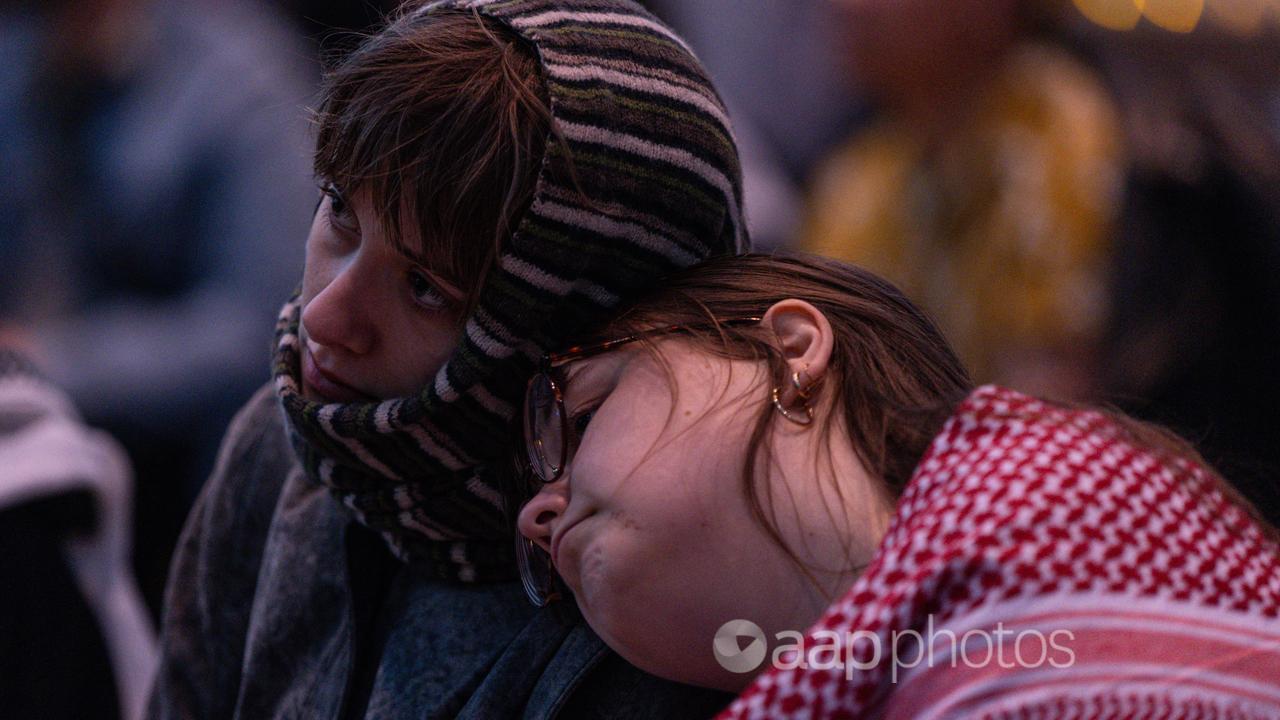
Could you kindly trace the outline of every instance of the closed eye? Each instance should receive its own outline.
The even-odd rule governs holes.
[[[586,431],[598,408],[593,408],[576,414],[571,419],[571,430],[575,439],[580,441]]]

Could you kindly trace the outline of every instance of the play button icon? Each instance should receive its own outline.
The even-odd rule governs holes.
[[[761,628],[750,620],[731,620],[720,627],[713,640],[713,651],[718,662],[727,671],[735,673],[744,673],[751,672],[758,668],[767,654],[765,636]]]

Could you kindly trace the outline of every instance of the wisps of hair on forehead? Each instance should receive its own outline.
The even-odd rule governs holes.
[[[407,3],[384,30],[369,37],[326,74],[314,120],[316,131],[315,173],[322,181],[335,183],[349,198],[360,191],[372,199],[377,220],[396,250],[422,261],[428,269],[461,289],[468,297],[468,312],[474,305],[480,284],[532,198],[552,122],[541,69],[533,50],[501,24],[472,12],[457,10],[420,11],[420,3]]]

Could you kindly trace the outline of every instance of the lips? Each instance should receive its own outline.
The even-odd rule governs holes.
[[[363,402],[376,402],[375,398],[353,386],[336,374],[322,369],[316,361],[310,349],[306,348],[302,355],[302,377],[304,388],[324,401],[336,403]]]
[[[560,553],[563,546],[564,538],[589,515],[585,515],[574,520],[566,525],[557,533],[553,537],[551,543],[550,553],[553,565],[559,570],[562,566],[560,558]]]

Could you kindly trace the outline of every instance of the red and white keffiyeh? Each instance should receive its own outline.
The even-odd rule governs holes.
[[[775,718],[1280,718],[1280,550],[1248,515],[1227,499],[1204,467],[1135,445],[1114,421],[1097,412],[1063,409],[999,387],[978,388],[958,409],[926,454],[901,499],[895,518],[871,567],[806,635],[803,651],[775,653],[775,668],[762,673],[720,717],[726,719]]]

